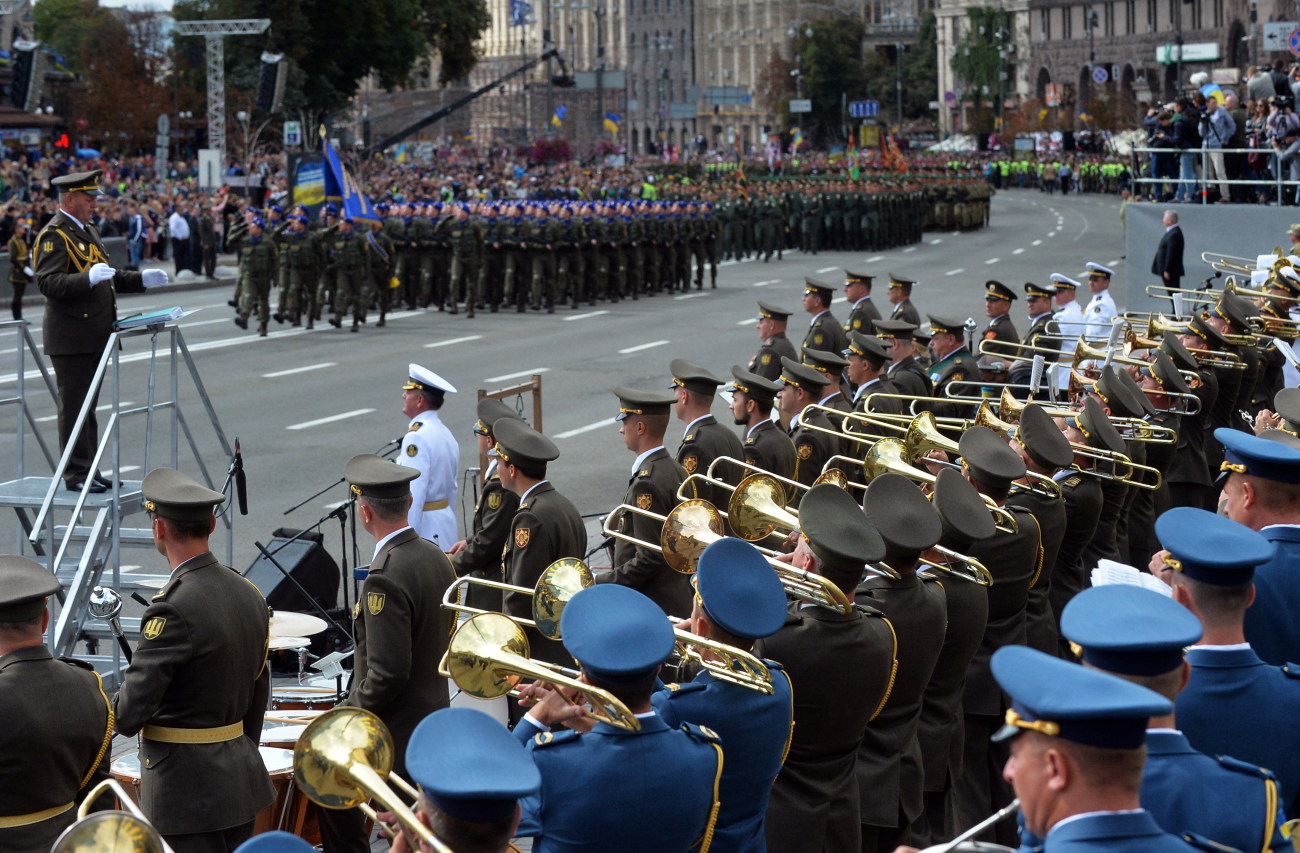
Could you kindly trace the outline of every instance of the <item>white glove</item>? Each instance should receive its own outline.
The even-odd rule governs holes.
[[[29,266],[24,266],[23,271],[24,274],[30,277],[34,277],[34,270]]]
[[[158,269],[147,269],[142,272],[142,281],[145,288],[159,287],[168,284],[168,277],[165,271]]]
[[[105,263],[100,262],[91,266],[88,271],[90,283],[92,288],[99,283],[112,279],[117,271]]]

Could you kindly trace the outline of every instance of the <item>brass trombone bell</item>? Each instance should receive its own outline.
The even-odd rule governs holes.
[[[314,803],[324,808],[336,810],[358,808],[378,823],[377,812],[365,801],[372,799],[393,815],[405,831],[440,853],[451,853],[450,848],[439,840],[390,786],[390,782],[414,800],[419,791],[392,772],[395,746],[387,726],[373,713],[357,707],[337,707],[322,714],[310,723],[299,738],[294,748],[294,780],[300,790]]]
[[[721,515],[711,502],[701,499],[690,499],[682,502],[666,516],[623,503],[611,511],[604,521],[602,529],[606,535],[652,550],[660,551],[670,567],[683,574],[693,573],[700,554],[707,545],[726,534]],[[618,523],[629,511],[662,523],[658,544],[639,539],[618,529]]]
[[[748,476],[737,485],[728,504],[728,521],[734,533],[740,538],[750,542],[759,542],[780,529],[784,536],[798,527],[798,514],[784,507],[784,490],[777,479],[765,473],[756,473]]]
[[[455,599],[459,589],[473,585],[502,590],[507,593],[527,595],[532,598],[532,620],[516,619],[519,623],[535,628],[544,636],[552,640],[561,640],[560,619],[564,608],[573,596],[593,583],[593,575],[585,563],[578,558],[561,558],[548,566],[540,576],[535,587],[529,588],[466,575],[458,578],[444,593],[442,601],[443,607],[456,612],[474,614],[491,612],[458,603]]]
[[[675,652],[681,662],[695,662],[712,673],[717,678],[768,695],[774,692],[769,669],[763,661],[746,651],[696,635],[690,632],[674,628],[676,639]],[[704,651],[715,655],[717,659],[707,656]]]
[[[686,479],[701,479],[712,485],[734,493],[736,487],[720,479],[716,470],[719,463],[727,463],[751,474],[762,474],[775,480],[787,488],[786,498],[790,499],[796,491],[806,491],[813,486],[828,482],[841,486],[847,479],[842,472],[838,472],[838,477],[834,474],[827,472],[817,479],[809,486],[789,478],[782,477],[750,463],[730,457],[718,457],[711,462],[702,478],[699,474],[689,475]],[[677,495],[681,499],[687,499],[680,487]],[[824,428],[805,425],[810,428],[825,432]],[[843,439],[844,434],[833,432],[829,433]]]
[[[640,723],[621,701],[608,692],[577,680],[577,672],[529,658],[530,647],[522,628],[510,617],[497,613],[483,613],[471,617],[452,634],[440,673],[448,674],[461,690],[482,699],[492,699],[514,694],[519,682],[525,678],[576,691],[590,703],[585,714],[593,719],[630,731],[639,731]]]
[[[116,779],[110,778],[98,783],[85,795],[76,813],[76,821],[64,829],[51,848],[51,853],[174,853],[171,848]],[[125,809],[90,813],[93,804],[105,792],[112,792]]]

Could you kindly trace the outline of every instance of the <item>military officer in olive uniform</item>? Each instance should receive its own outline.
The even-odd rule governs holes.
[[[936,359],[930,369],[929,378],[933,385],[935,402],[923,406],[938,416],[962,416],[966,409],[950,403],[945,389],[949,382],[977,381],[979,374],[978,365],[965,344],[963,323],[934,315],[929,315],[932,334],[931,347]]]
[[[781,389],[780,385],[734,365],[731,370],[734,379],[728,389],[732,394],[731,411],[736,424],[745,428],[742,444],[745,462],[787,479],[794,477],[798,453],[788,435],[769,417],[776,395]]]
[[[620,433],[628,450],[636,454],[627,490],[621,503],[664,516],[678,503],[677,493],[686,472],[666,451],[663,441],[675,396],[618,386],[614,391],[619,400]],[[660,606],[665,614],[678,616],[690,612],[692,592],[688,576],[671,569],[660,552],[619,539],[614,544],[611,570],[596,573],[596,583],[617,583],[638,590]],[[641,513],[624,512],[619,521],[620,530],[639,540],[654,542],[658,540],[661,523]]]
[[[834,291],[830,285],[810,278],[805,278],[806,287],[803,296],[804,310],[813,317],[800,347],[840,353],[848,343],[842,325],[829,310]],[[790,358],[797,360],[797,355],[791,355]]]
[[[1018,298],[1016,294],[1004,284],[995,280],[990,280],[985,282],[985,314],[990,318],[989,323],[982,335],[982,340],[995,340],[1011,344],[1019,343],[1020,339],[1009,314],[1012,302]]]
[[[279,279],[279,252],[274,240],[264,234],[266,223],[261,217],[254,217],[238,240],[233,240],[227,245],[237,252],[239,267],[239,275],[241,279],[239,313],[234,322],[242,329],[247,329],[249,316],[256,310],[259,321],[259,336],[266,336],[270,317],[270,293],[273,282]]]
[[[711,851],[742,851],[763,849],[765,813],[773,782],[780,770],[793,733],[793,700],[790,680],[779,663],[764,660],[770,674],[771,692],[761,692],[726,680],[705,669],[687,684],[671,684],[652,696],[653,707],[673,728],[689,721],[717,732],[723,741],[737,744],[725,763],[719,789],[721,803]],[[778,631],[786,621],[787,605],[784,588],[764,556],[751,544],[731,537],[710,544],[700,556],[695,577],[697,594],[690,620],[690,633],[749,652],[755,642]]]
[[[722,457],[743,460],[743,446],[735,432],[717,421],[711,411],[716,391],[723,381],[701,366],[684,359],[674,359],[670,364],[675,401],[673,408],[675,417],[687,425],[675,457],[687,475],[706,472],[715,459]],[[719,507],[725,507],[729,494],[725,490],[692,481],[688,488],[695,497],[707,499]],[[722,464],[715,473],[717,478],[734,485],[740,481],[743,473],[738,466]]]
[[[67,658],[55,660],[43,640],[49,621],[48,600],[60,591],[60,581],[48,570],[22,556],[0,556],[0,716],[6,722],[0,733],[0,756],[4,756],[0,779],[0,848],[11,853],[48,853],[61,831],[75,820],[76,808],[90,788],[108,777],[113,724],[110,705],[99,677],[88,664]]]
[[[498,582],[504,581],[502,558],[512,530],[511,524],[519,504],[518,496],[504,487],[501,480],[499,459],[490,453],[495,446],[494,425],[500,419],[520,419],[519,415],[499,399],[485,397],[477,404],[477,419],[473,428],[479,452],[490,456],[473,516],[470,537],[454,544],[447,552],[457,576],[471,575]],[[500,591],[471,583],[464,587],[460,599],[463,604],[481,609],[498,610],[501,603]]]
[[[822,399],[828,380],[820,371],[790,359],[783,359],[782,387],[778,395],[778,401],[783,417],[789,417],[788,433],[796,451],[794,479],[805,485],[811,485],[822,472],[824,466],[831,457],[839,453],[841,443],[827,432],[834,430],[826,413],[806,408]]]
[[[782,357],[797,358],[797,353],[793,345],[786,336],[786,325],[791,312],[759,300],[759,317],[757,327],[762,343],[757,353],[751,361],[748,370],[767,380],[776,380],[780,374]]]
[[[933,388],[927,369],[915,356],[916,349],[914,339],[917,329],[915,325],[903,321],[881,320],[876,322],[874,335],[887,347],[891,361],[885,378],[897,387],[901,393],[921,397],[932,396]]]
[[[1053,336],[1049,335],[1048,324],[1053,318],[1052,301],[1055,291],[1053,287],[1027,283],[1024,286],[1026,297],[1026,309],[1031,323],[1023,341],[1029,346],[1052,350],[1059,349],[1059,345]],[[1027,384],[1032,376],[1032,360],[1014,360],[1011,365],[1009,381],[1015,384]],[[1045,371],[1040,387],[1047,388],[1048,378]],[[1018,392],[1021,398],[1026,397],[1026,392]],[[1045,354],[1049,361],[1054,360],[1052,355]]]
[[[584,524],[577,508],[547,480],[547,464],[559,457],[559,450],[552,441],[517,419],[506,419],[495,423],[496,445],[492,452],[498,457],[500,477],[505,488],[518,497],[518,509],[511,523],[504,556],[506,583],[530,589],[535,587],[544,571],[555,561],[567,558],[581,560],[586,554],[587,538]],[[549,662],[567,664],[569,660],[561,644],[534,629],[526,627],[532,657]],[[506,592],[502,612],[517,618],[532,618],[531,597],[520,594]]]
[[[844,287],[845,295],[852,306],[843,330],[847,333],[856,331],[865,334],[874,334],[874,323],[883,318],[879,310],[871,299],[871,291],[873,276],[863,273],[846,270]]]
[[[405,777],[406,744],[417,724],[429,713],[449,705],[447,680],[436,672],[451,631],[454,613],[441,607],[441,598],[456,576],[446,555],[434,544],[421,538],[407,523],[411,500],[410,483],[419,472],[371,454],[360,454],[349,460],[343,474],[356,498],[357,516],[361,526],[375,539],[376,548],[353,612],[354,668],[349,692],[342,705],[361,708],[379,715],[392,734],[395,747],[393,772]],[[359,809],[319,811],[325,851],[369,851],[363,814]]]
[[[888,695],[888,687],[896,665],[894,631],[885,616],[874,608],[851,606],[847,611],[797,602],[790,606],[783,628],[754,644],[757,656],[781,661],[793,685],[795,727],[786,759],[772,790],[765,823],[767,849],[773,853],[858,850],[860,843],[860,793],[855,772],[858,749],[869,723]],[[850,495],[838,486],[825,484],[811,488],[799,502],[803,536],[793,557],[795,567],[823,576],[850,601],[867,565],[885,557],[884,542]]]
[[[911,293],[915,284],[913,280],[899,277],[891,273],[888,294],[890,302],[895,305],[888,319],[910,323],[915,327],[920,327],[921,321],[919,313],[910,300]]]
[[[215,524],[214,510],[225,498],[174,469],[159,468],[149,472],[142,484],[144,507],[150,514],[155,547],[169,562],[172,576],[141,616],[141,639],[113,703],[117,732],[128,737],[140,734],[140,808],[176,853],[231,851],[252,834],[255,815],[274,801],[275,793],[257,747],[271,687],[265,658],[269,639],[269,612],[263,595],[249,582],[218,562],[207,546]]]
[[[91,398],[86,421],[78,435],[71,434],[116,320],[116,292],[138,292],[145,288],[165,285],[169,277],[161,270],[130,271],[113,269],[97,229],[92,224],[102,169],[56,177],[49,183],[60,192],[59,209],[35,239],[32,262],[37,287],[46,299],[43,319],[44,351],[54,369],[59,396],[58,425],[60,451],[73,444],[73,450],[62,476],[69,491],[106,492],[110,481],[89,467],[99,442],[95,409],[98,393]]]

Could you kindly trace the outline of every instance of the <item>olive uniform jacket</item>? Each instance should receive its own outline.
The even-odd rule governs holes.
[[[860,843],[860,797],[855,771],[858,749],[869,723],[885,703],[897,668],[895,631],[880,611],[857,606],[848,615],[815,605],[793,602],[783,627],[774,635],[757,641],[754,650],[756,656],[781,662],[793,686],[795,727],[788,754],[770,795],[765,828],[769,853],[806,853],[810,851],[858,850]]]
[[[743,461],[743,447],[740,439],[733,430],[721,424],[711,415],[705,415],[690,424],[677,451],[676,459],[687,475],[706,472],[715,459],[724,457]],[[692,481],[687,493],[696,498],[708,500],[720,509],[724,510],[731,494],[723,488]],[[745,472],[737,466],[725,463],[715,470],[717,478],[733,485],[738,484]]]
[[[108,760],[113,731],[111,708],[98,675],[80,661],[54,659],[47,646],[40,644],[15,650],[0,657],[0,720],[0,755],[5,756],[0,775],[0,823],[48,811],[55,812],[42,819],[0,829],[0,848],[8,853],[48,853],[60,833],[75,820],[75,808],[89,788],[108,777]]]
[[[91,287],[88,269],[97,262],[108,263],[109,259],[98,232],[93,225],[81,226],[60,210],[39,233],[33,251],[33,267],[39,289],[46,298],[43,329],[45,354],[51,356],[96,354],[104,350],[116,319],[115,292],[143,292],[142,274],[137,271],[118,270],[112,279]]]
[[[898,637],[898,674],[884,707],[867,728],[858,751],[856,774],[859,788],[862,825],[895,827],[912,823],[922,813],[924,780],[921,753],[917,735],[923,696],[943,647],[948,615],[944,591],[936,579],[911,573],[896,579],[872,576],[857,588],[856,603],[883,611]]]
[[[797,455],[793,442],[773,421],[767,420],[755,426],[743,442],[744,461],[784,478],[793,479],[796,465]]]
[[[813,320],[801,344],[801,348],[830,352],[838,354],[848,347],[848,339],[843,327],[830,311],[826,310]],[[791,356],[796,360],[801,360],[796,356]]]
[[[841,443],[837,438],[819,430],[833,430],[829,417],[823,412],[806,408],[800,415],[798,425],[792,430],[790,437],[796,451],[795,469],[793,479],[804,485],[810,486],[822,472],[825,465],[831,457],[840,453]]]
[[[206,552],[175,567],[166,586],[155,596],[141,618],[142,637],[113,703],[117,732],[128,737],[141,732],[141,809],[163,836],[211,832],[236,827],[253,820],[257,813],[274,801],[275,793],[258,748],[270,687],[266,658],[269,635],[269,609],[257,588]],[[212,729],[231,726],[235,732],[230,739],[212,743],[173,742],[184,739],[186,734],[169,730]]]
[[[890,321],[903,321],[914,325],[919,328],[923,325],[918,311],[908,298],[900,302],[895,305],[890,317]]]
[[[511,523],[519,504],[519,497],[503,487],[496,471],[496,462],[492,461],[475,507],[471,528],[472,534],[467,538],[465,548],[450,559],[457,577],[469,575],[498,582],[504,581],[503,558],[512,528]],[[461,603],[480,609],[499,610],[502,591],[471,583],[464,586],[460,598]]]
[[[991,319],[982,336],[982,340],[996,340],[1014,344],[1020,342],[1019,335],[1009,315],[1004,314]]]
[[[883,318],[870,296],[866,296],[853,306],[848,316],[848,320],[844,325],[844,332],[857,332],[869,335],[874,334],[874,322]]]
[[[917,408],[931,411],[938,417],[954,417],[961,418],[970,415],[969,407],[951,402],[945,390],[949,382],[978,382],[980,378],[977,362],[964,345],[933,364],[929,377],[933,384],[933,403],[921,403]],[[964,396],[970,396],[971,387],[967,386],[959,389]]]
[[[885,378],[899,388],[901,393],[910,395],[927,397],[932,395],[933,385],[923,365],[913,356],[909,356],[905,359],[892,363],[886,374]]]
[[[1089,572],[1091,567],[1085,565],[1083,556],[1086,546],[1094,537],[1102,509],[1103,497],[1100,483],[1095,476],[1080,471],[1059,472],[1054,478],[1061,484],[1066,522],[1049,591],[1049,600],[1057,626],[1064,608],[1074,596],[1090,585]],[[1065,659],[1076,659],[1065,640],[1058,638],[1058,654]]]
[[[1058,629],[1056,617],[1050,605],[1050,591],[1067,523],[1064,499],[1052,498],[1037,491],[1019,490],[1008,497],[1007,503],[1024,508],[1032,513],[1039,526],[1042,546],[1041,570],[1030,589],[1026,610],[1028,646],[1054,656],[1058,645]]]
[[[580,514],[573,504],[547,480],[535,486],[519,505],[510,528],[504,560],[507,583],[531,589],[550,564],[563,558],[581,559],[586,555],[587,540],[585,527]],[[537,629],[525,627],[532,658],[572,666],[572,656],[567,653],[561,642],[544,637]],[[505,592],[502,612],[513,617],[533,618],[532,599],[527,595]]]
[[[441,597],[454,578],[454,571],[443,551],[410,528],[404,528],[382,546],[372,562],[353,613],[353,632],[355,640],[354,671],[349,693],[342,705],[359,707],[376,714],[389,727],[395,743],[394,770],[404,777],[406,745],[416,725],[429,713],[449,706],[447,679],[438,675],[438,666],[449,639],[455,613],[441,607]]]
[[[786,336],[784,332],[779,332],[764,340],[755,356],[751,360],[748,367],[749,371],[771,381],[775,381],[779,379],[782,370],[781,357],[788,357],[798,362],[800,358],[793,345]]]
[[[691,612],[693,592],[689,576],[673,570],[660,553],[619,539],[615,541],[611,571],[597,576],[597,582],[613,582],[638,590],[659,605],[667,615],[683,618]],[[665,516],[679,502],[676,495],[685,475],[684,469],[661,446],[651,453],[631,477],[623,503]],[[662,524],[641,513],[624,512],[620,520],[620,531],[643,541],[658,542]]]

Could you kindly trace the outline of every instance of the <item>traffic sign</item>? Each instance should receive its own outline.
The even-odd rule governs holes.
[[[1296,56],[1300,56],[1300,26],[1291,32],[1288,39],[1288,48],[1291,53]]]
[[[1092,78],[1095,83],[1100,84],[1106,83],[1109,78],[1109,75],[1105,67],[1097,66],[1092,70]]]
[[[951,91],[947,91],[944,95],[944,100],[950,104],[956,102],[956,97],[955,93]]]
[[[283,129],[284,143],[285,147],[298,146],[302,144],[302,136],[301,123],[296,121],[285,121]]]
[[[810,113],[812,110],[812,103],[810,99],[793,99],[789,101],[789,112],[795,114]]]
[[[1288,42],[1291,32],[1300,26],[1300,22],[1294,21],[1280,21],[1263,23],[1263,49],[1267,52],[1283,51],[1288,49]]]
[[[879,102],[874,100],[865,100],[863,101],[855,101],[848,104],[849,115],[853,118],[873,118],[879,116]]]

